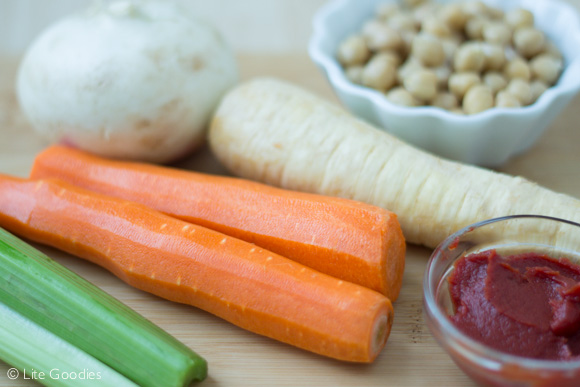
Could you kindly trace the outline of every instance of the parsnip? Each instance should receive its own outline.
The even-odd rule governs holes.
[[[552,216],[580,222],[580,201],[572,197],[550,191],[525,179],[441,159],[417,149],[355,118],[345,111],[299,88],[271,79],[257,79],[241,85],[229,93],[222,101],[211,124],[209,139],[212,150],[221,162],[235,174],[285,188],[348,198],[376,205],[397,213],[406,238],[408,242],[434,247],[448,235],[464,226],[489,218],[517,214],[536,214]]]

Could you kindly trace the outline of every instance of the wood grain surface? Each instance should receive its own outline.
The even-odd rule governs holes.
[[[245,331],[193,307],[173,303],[132,288],[101,268],[50,248],[38,246],[42,251],[122,301],[176,337],[206,358],[209,364],[209,378],[200,385],[207,386],[436,386],[473,386],[472,382],[460,371],[433,339],[424,322],[422,314],[422,281],[423,271],[431,251],[421,247],[409,245],[403,288],[399,299],[395,304],[395,320],[390,338],[385,349],[373,365],[361,365],[344,363],[309,353]],[[511,174],[520,175],[553,189],[580,197],[580,98],[576,98],[564,111],[535,146],[528,152],[509,162],[501,170]],[[24,177],[28,174],[36,153],[48,144],[36,136],[20,113],[14,91],[14,81],[17,64],[16,59],[1,59],[0,64],[0,172]],[[292,55],[248,55],[239,57],[243,78],[270,75],[291,81],[337,103],[336,99],[324,78],[303,52]],[[181,168],[223,174],[227,173],[205,148],[175,165]],[[10,381],[6,375],[10,366],[0,362],[0,386],[29,386],[35,383],[22,377]]]

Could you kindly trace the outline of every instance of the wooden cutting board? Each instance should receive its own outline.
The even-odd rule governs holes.
[[[422,275],[431,251],[425,248],[409,245],[403,288],[399,299],[395,304],[395,319],[391,335],[385,349],[372,365],[349,364],[321,357],[245,331],[200,310],[187,306],[173,303],[132,288],[101,268],[50,248],[38,246],[44,252],[128,305],[170,333],[206,358],[209,364],[209,378],[201,384],[205,386],[398,386],[474,386],[436,343],[425,325],[422,314]],[[541,139],[529,152],[509,162],[501,170],[508,173],[522,176],[555,190],[580,197],[580,98],[576,98],[563,112]],[[37,137],[20,113],[14,92],[14,82],[18,60],[0,58],[0,172],[24,177],[28,174],[36,153],[48,144]],[[323,76],[303,53],[293,55],[266,56],[262,55],[241,55],[240,62],[242,77],[246,79],[256,76],[275,76],[293,82],[337,103],[338,102]],[[206,148],[179,163],[177,167],[219,174],[227,173]],[[0,361],[0,386],[29,386],[35,383],[20,377],[13,381],[7,378],[8,365]]]

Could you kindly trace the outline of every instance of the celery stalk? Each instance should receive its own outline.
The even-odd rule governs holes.
[[[207,365],[205,360],[170,335],[117,300],[24,242],[0,228],[0,301],[26,318],[36,323],[142,386],[186,386],[193,380],[203,380],[207,374]]]
[[[0,358],[20,371],[10,370],[8,374],[10,378],[25,378],[33,380],[47,386],[87,386],[136,387],[135,384],[111,368],[30,320],[24,317],[5,305],[0,303]]]

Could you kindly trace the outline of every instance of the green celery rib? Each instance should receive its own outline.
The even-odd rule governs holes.
[[[128,307],[26,243],[0,228],[0,301],[14,310],[121,373],[141,386],[182,386],[190,384],[194,380],[203,380],[207,374],[207,364],[205,360],[179,341]]]
[[[26,377],[47,386],[73,386],[136,387],[138,386],[116,371],[30,320],[21,315],[0,302],[0,358],[20,371],[20,379]]]

